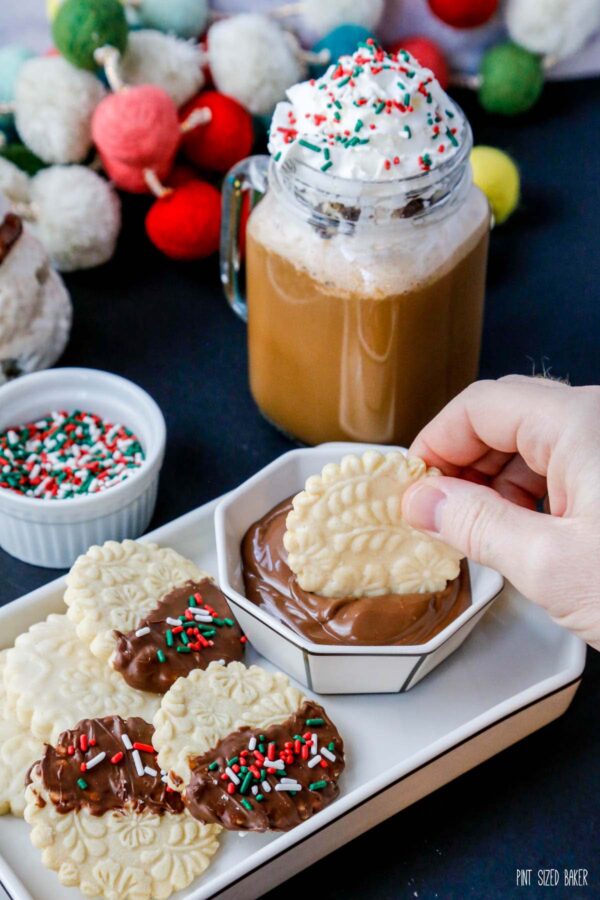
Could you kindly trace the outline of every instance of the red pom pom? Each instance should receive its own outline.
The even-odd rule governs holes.
[[[449,71],[446,59],[439,45],[427,38],[419,36],[413,36],[398,42],[390,49],[390,53],[396,53],[399,49],[404,49],[413,55],[421,65],[431,70],[444,90],[448,86],[449,78]]]
[[[153,244],[166,255],[174,259],[183,260],[194,260],[208,256],[216,251],[219,245],[221,212],[221,201],[220,192],[210,184],[199,180],[190,181],[155,201],[146,216],[146,231]]]
[[[473,28],[483,25],[494,15],[498,7],[498,0],[428,0],[430,8],[434,15],[450,26],[457,28]]]
[[[251,153],[254,137],[251,115],[234,99],[215,91],[205,91],[187,103],[179,113],[182,121],[196,108],[209,108],[212,115],[211,121],[188,132],[183,139],[182,146],[185,155],[196,165],[204,169],[223,173]]]
[[[92,137],[98,149],[106,172],[118,187],[126,191],[141,193],[149,192],[143,175],[146,168],[152,169],[160,180],[164,180],[169,174],[180,140],[180,133],[176,107],[168,94],[160,88],[152,85],[130,86],[104,98],[96,108],[92,120]]]

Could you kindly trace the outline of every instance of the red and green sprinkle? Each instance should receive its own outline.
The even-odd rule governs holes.
[[[111,423],[92,413],[76,410],[71,413],[64,411],[55,411],[33,422],[9,428],[0,435],[0,487],[29,497],[45,499],[65,499],[102,492],[128,478],[144,461],[144,451],[136,435],[123,425]]]

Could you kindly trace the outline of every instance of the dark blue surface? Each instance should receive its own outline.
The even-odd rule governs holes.
[[[332,855],[275,892],[272,897],[302,895],[321,898],[425,898],[600,897],[599,832],[599,731],[600,655],[591,653],[583,684],[568,715]],[[141,221],[147,201],[129,199],[125,207],[126,228],[116,259],[106,267],[67,278],[75,303],[75,321],[71,344],[61,363],[110,369],[137,381],[156,398],[167,418],[168,445],[154,524],[159,525],[228,490],[292,445],[259,417],[247,390],[244,327],[227,308],[219,288],[215,262],[189,265],[169,263],[147,246]],[[552,85],[526,123],[484,118],[472,97],[459,96],[473,122],[476,142],[500,146],[513,154],[521,167],[524,185],[521,208],[509,224],[493,232],[481,372],[484,377],[546,369],[577,384],[600,382],[600,265],[597,246],[600,221],[600,81]],[[516,888],[517,867],[540,866],[576,866],[590,869],[589,888]],[[52,577],[53,573],[15,562],[0,551],[0,603],[8,602]]]

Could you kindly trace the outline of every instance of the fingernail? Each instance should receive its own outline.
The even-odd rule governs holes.
[[[438,489],[422,482],[411,489],[407,495],[403,507],[405,517],[411,526],[420,530],[438,533],[441,529],[441,520],[444,504],[447,499],[446,495]]]

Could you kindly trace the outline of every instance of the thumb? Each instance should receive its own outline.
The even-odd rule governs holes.
[[[559,545],[558,521],[553,517],[522,508],[503,498],[493,489],[461,479],[433,475],[416,483],[405,492],[402,509],[404,517],[411,526],[434,535],[475,561],[500,571],[521,591],[531,598],[539,596],[541,587],[547,575],[547,565]]]

